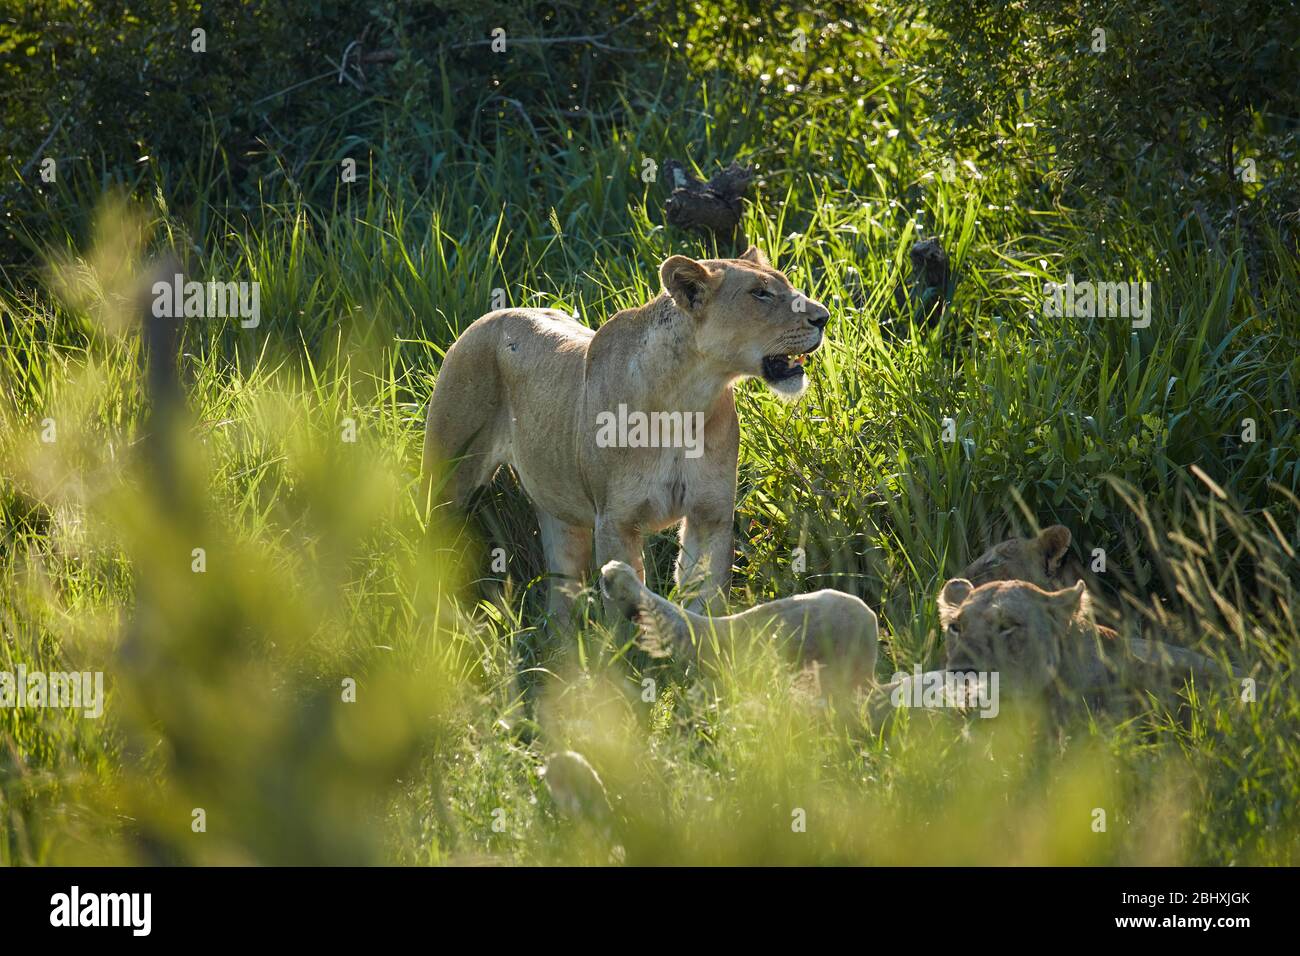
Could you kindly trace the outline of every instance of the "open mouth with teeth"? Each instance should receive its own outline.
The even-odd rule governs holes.
[[[797,377],[804,374],[807,360],[812,350],[808,352],[765,356],[762,361],[762,375],[768,382],[778,382]]]

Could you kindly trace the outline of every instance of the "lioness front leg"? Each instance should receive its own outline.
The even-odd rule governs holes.
[[[734,546],[731,511],[726,516],[707,514],[688,515],[681,528],[681,545],[676,566],[676,581],[678,586],[693,594],[684,606],[689,610],[705,614],[716,614],[725,609],[725,592],[730,579]]]

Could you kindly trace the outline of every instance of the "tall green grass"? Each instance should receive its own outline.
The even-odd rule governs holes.
[[[102,201],[88,169],[67,179],[98,217],[40,237],[50,269],[9,279],[1,293],[0,668],[104,669],[111,697],[99,723],[59,711],[0,710],[0,860],[10,863],[113,862],[1064,863],[1296,863],[1300,709],[1295,679],[1300,438],[1296,426],[1300,286],[1293,256],[1253,275],[1236,234],[1215,251],[1188,216],[1136,182],[1102,219],[1047,199],[1044,168],[1012,163],[943,181],[916,94],[884,61],[868,62],[860,102],[804,95],[795,125],[772,126],[760,97],[705,70],[694,88],[628,95],[631,121],[574,121],[528,151],[493,151],[449,130],[430,131],[437,175],[423,192],[396,175],[340,188],[327,208],[308,202],[287,168],[254,209],[168,204],[172,192],[203,196],[202,185],[148,169],[127,205]],[[712,245],[661,226],[662,184],[641,182],[643,158],[758,161],[765,172],[743,228],[795,283],[832,305],[833,319],[803,402],[786,406],[753,382],[739,388],[742,435],[734,605],[831,585],[859,594],[882,613],[881,676],[936,659],[934,596],[943,580],[1001,536],[1060,521],[1073,529],[1081,556],[1108,553],[1096,585],[1146,626],[1239,666],[1258,681],[1256,701],[1242,702],[1237,688],[1195,688],[1186,699],[1054,726],[1030,707],[1008,706],[996,721],[903,712],[876,723],[800,705],[784,663],[763,654],[710,676],[643,658],[597,608],[572,640],[545,627],[536,521],[506,475],[465,530],[454,516],[426,515],[416,493],[422,414],[445,348],[503,290],[509,304],[560,306],[593,325],[657,292],[657,264],[670,253],[715,254]],[[262,323],[187,322],[178,351],[186,405],[167,428],[150,415],[134,286],[157,250],[178,250],[193,276],[261,282]],[[1154,284],[1152,325],[1136,332],[1122,319],[1044,318],[1043,285],[1065,276]],[[538,772],[549,752],[580,750],[601,772],[614,811],[611,830],[560,816]],[[937,235],[951,256],[956,291],[941,323],[928,325],[898,303],[913,241]],[[674,541],[663,534],[650,543],[652,584],[667,592]],[[506,548],[509,573],[491,571],[490,548]],[[1258,442],[1240,440],[1246,417],[1257,421]],[[44,419],[57,422],[57,442],[40,441]],[[207,570],[192,571],[192,548],[205,548]]]

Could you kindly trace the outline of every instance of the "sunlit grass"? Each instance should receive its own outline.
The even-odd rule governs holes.
[[[809,98],[802,141],[771,146],[755,103],[717,78],[681,95],[692,109],[644,110],[626,126],[590,122],[564,132],[564,147],[522,156],[451,142],[438,189],[419,195],[396,177],[361,184],[322,210],[281,181],[254,211],[168,209],[166,177],[155,184],[160,201],[102,206],[99,231],[45,237],[52,269],[0,291],[0,521],[0,668],[104,670],[110,693],[107,718],[94,722],[57,710],[0,710],[0,860],[7,862],[465,862],[1118,864],[1296,862],[1300,789],[1300,701],[1295,677],[1300,450],[1295,414],[1300,286],[1293,261],[1270,276],[1249,276],[1238,241],[1227,238],[1225,261],[1190,237],[1181,212],[1134,193],[1103,224],[1038,200],[1036,170],[1005,166],[943,182],[930,155],[889,134],[917,104],[879,63],[863,105]],[[670,253],[716,250],[659,226],[663,185],[641,182],[642,158],[704,154],[760,161],[767,175],[745,217],[746,235],[835,313],[808,395],[792,408],[751,382],[738,392],[743,435],[734,605],[831,585],[860,594],[882,613],[881,676],[936,659],[934,596],[941,583],[994,540],[1036,522],[1069,524],[1084,558],[1104,547],[1110,564],[1097,583],[1140,621],[1250,672],[1259,686],[1252,704],[1231,688],[1197,688],[1191,701],[1081,717],[1066,727],[1019,706],[990,721],[908,712],[872,721],[799,703],[787,665],[765,653],[707,675],[645,659],[598,611],[573,639],[544,627],[536,524],[506,478],[466,534],[450,516],[427,516],[415,491],[424,405],[446,346],[494,300],[566,308],[593,325],[657,292],[656,265]],[[151,428],[134,289],[153,251],[177,248],[194,276],[260,281],[263,323],[254,331],[218,319],[187,323],[180,346],[186,404],[176,429]],[[1044,319],[1042,286],[1067,274],[1154,283],[1152,326],[1135,332],[1121,319]],[[538,772],[550,752],[579,750],[601,773],[613,813],[609,829],[560,817]],[[913,241],[940,236],[957,278],[954,302],[933,328],[897,304]],[[651,544],[652,584],[668,591],[671,540]],[[507,576],[488,567],[493,546],[507,549]],[[1245,417],[1258,424],[1258,442],[1240,440]],[[169,480],[157,470],[158,454],[178,463]],[[942,442],[943,419],[955,420],[957,442]]]

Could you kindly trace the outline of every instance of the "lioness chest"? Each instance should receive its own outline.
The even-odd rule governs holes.
[[[627,471],[608,485],[600,496],[600,511],[622,515],[645,532],[656,531],[676,524],[688,513],[698,513],[702,504],[715,494],[716,482],[709,479],[715,470],[712,463],[700,458],[687,458],[680,449],[634,451]]]
[[[658,447],[601,447],[602,443],[588,438],[582,455],[583,467],[598,512],[644,531],[656,531],[679,522],[685,515],[708,516],[729,524],[733,514],[739,431],[734,404],[728,389],[707,412],[691,413],[699,416],[698,425],[687,442]]]

